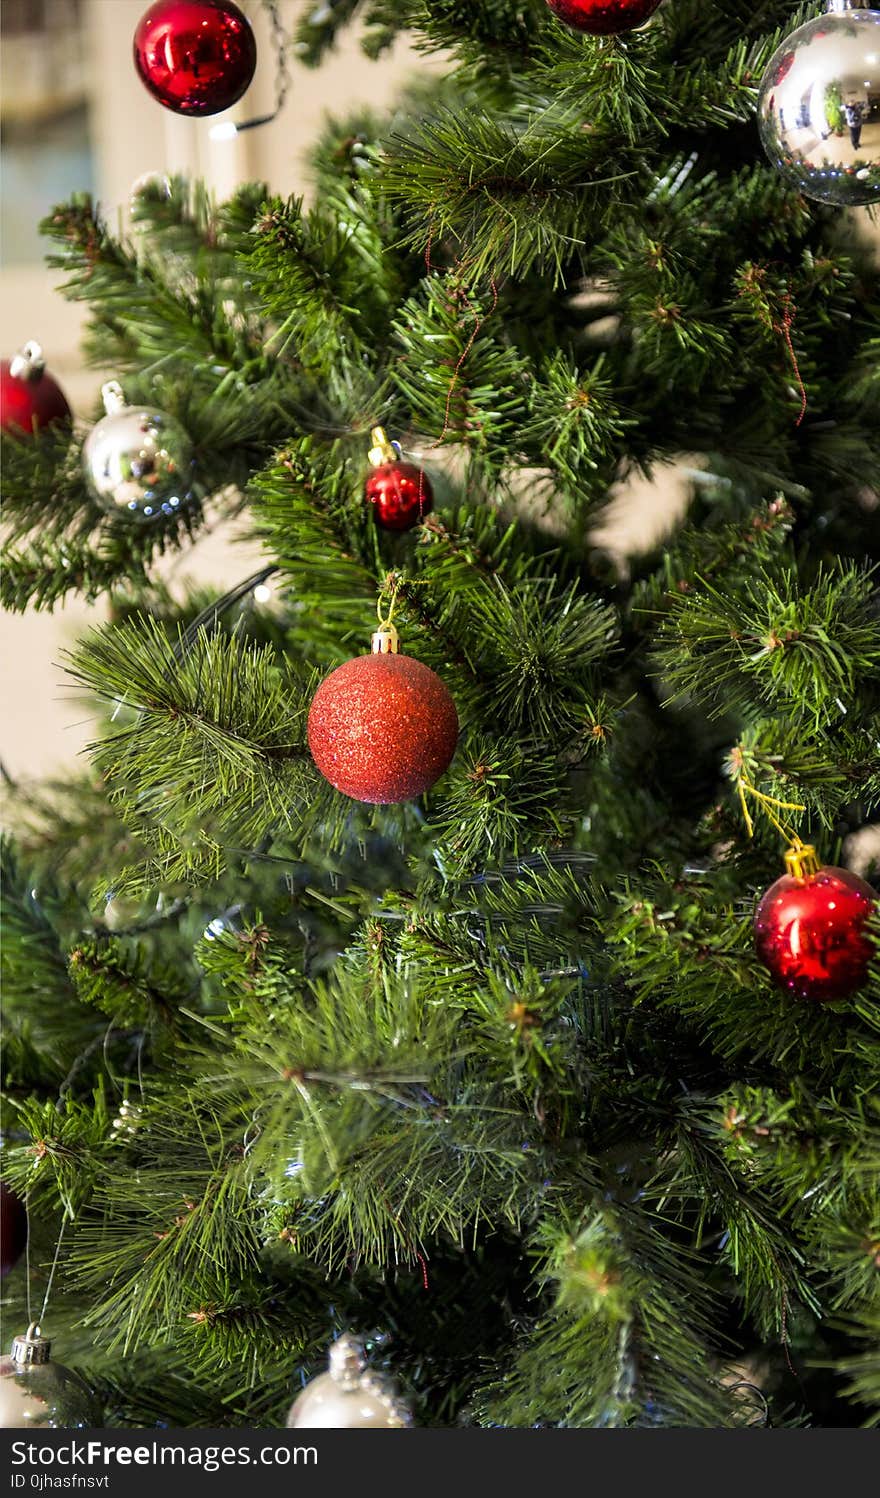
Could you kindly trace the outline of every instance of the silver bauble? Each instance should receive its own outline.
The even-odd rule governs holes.
[[[367,1367],[362,1344],[351,1336],[342,1336],[331,1346],[329,1358],[330,1370],[310,1382],[292,1405],[286,1423],[288,1428],[323,1428],[328,1429],[359,1428],[376,1429],[405,1428],[411,1424],[410,1412],[397,1396],[391,1383],[382,1374],[371,1372]]]
[[[104,386],[102,393],[107,414],[93,428],[83,447],[83,467],[88,487],[99,504],[108,511],[124,513],[141,520],[148,521],[177,513],[191,499],[194,462],[192,444],[185,430],[174,417],[152,408],[126,405],[119,383],[113,381]]]
[[[880,202],[880,9],[873,9],[863,0],[829,0],[827,13],[797,28],[773,55],[760,86],[758,111],[761,136],[768,157],[789,183],[807,196],[825,203],[852,206]]]
[[[50,1359],[51,1343],[41,1335],[39,1326],[32,1325],[24,1336],[14,1338],[11,1355],[0,1358],[0,1428],[53,1428],[70,1429],[94,1427],[100,1423],[100,1414],[91,1391],[78,1375]]]

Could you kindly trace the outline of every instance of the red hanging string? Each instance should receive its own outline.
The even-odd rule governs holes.
[[[427,450],[432,451],[441,445],[448,434],[450,425],[452,402],[460,377],[462,369],[485,323],[497,310],[499,295],[496,279],[493,275],[489,280],[493,295],[492,305],[484,318],[476,314],[475,308],[465,292],[464,299],[470,311],[474,313],[476,319],[474,327],[467,343],[454,369],[447,396],[443,426],[439,439]],[[432,252],[434,237],[434,225],[429,226],[425,255],[426,269],[429,275],[433,273]]]
[[[791,330],[794,322],[795,314],[790,295],[786,292],[782,304],[783,308],[782,321],[774,324],[774,331],[784,338],[796,379],[801,398],[801,408],[795,423],[796,426],[800,426],[806,414],[808,404],[806,391],[793,342]]]
[[[499,296],[497,284],[494,275],[490,280],[493,297],[492,305],[485,317],[481,318],[465,292],[464,299],[470,311],[474,313],[476,320],[469,339],[458,360],[454,369],[447,396],[443,428],[437,440],[429,450],[433,450],[442,445],[449,431],[453,398],[458,385],[462,369],[484,325],[497,309]]]
[[[797,1379],[798,1375],[792,1361],[789,1350],[788,1323],[788,1296],[783,1290],[781,1309],[781,1341],[787,1365],[792,1375]]]
[[[427,1264],[425,1257],[418,1248],[415,1248],[415,1255],[420,1265],[422,1278],[423,1288],[427,1291],[429,1288],[429,1282]],[[395,1216],[395,1222],[401,1225],[401,1219],[398,1213]],[[390,1205],[386,1193],[382,1191],[383,1200]],[[393,596],[396,597],[396,588]],[[394,574],[389,574],[390,578]]]

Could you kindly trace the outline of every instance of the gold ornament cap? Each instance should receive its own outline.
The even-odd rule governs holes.
[[[412,1425],[412,1415],[406,1403],[401,1399],[393,1382],[380,1372],[369,1368],[363,1339],[345,1332],[329,1348],[329,1377],[342,1393],[350,1395],[364,1394],[373,1399],[384,1412],[386,1425],[390,1428],[405,1428]]]
[[[358,1389],[367,1366],[364,1345],[360,1339],[348,1334],[343,1334],[331,1346],[329,1352],[329,1375],[344,1391],[353,1391]]]
[[[822,866],[814,846],[799,844],[791,847],[785,852],[785,862],[787,873],[792,877],[799,879],[806,879],[818,873]]]
[[[23,1367],[45,1364],[50,1360],[51,1350],[51,1341],[42,1335],[40,1325],[31,1322],[25,1334],[13,1338],[10,1357],[15,1365]]]
[[[375,467],[381,467],[397,461],[400,457],[400,449],[399,444],[392,443],[389,439],[385,430],[381,425],[371,429],[371,441],[373,445],[368,453],[371,464]]]
[[[371,636],[371,654],[400,654],[399,636],[395,627],[389,622]]]
[[[10,362],[9,371],[12,377],[25,381],[35,381],[41,377],[45,368],[45,359],[41,345],[36,340],[29,340],[13,357]]]

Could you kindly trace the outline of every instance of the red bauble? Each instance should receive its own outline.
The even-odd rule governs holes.
[[[4,1278],[12,1270],[24,1251],[27,1242],[28,1230],[27,1213],[23,1202],[6,1184],[0,1181],[0,1278]]]
[[[181,115],[201,117],[216,114],[235,104],[249,87],[256,67],[257,54],[255,37],[248,19],[232,0],[157,0],[139,21],[134,38],[134,62],[140,78],[158,103]]]
[[[430,482],[425,472],[412,463],[397,461],[376,468],[366,482],[366,499],[373,504],[377,523],[385,529],[401,532],[408,530],[420,522],[433,507],[433,494]]]
[[[429,789],[449,766],[456,748],[459,728],[456,706],[447,688],[434,672],[414,658],[395,653],[381,653],[397,646],[388,633],[374,636],[374,653],[350,660],[332,672],[319,686],[312,703],[308,721],[308,744],[317,767],[333,787],[355,800],[376,804],[390,804],[414,799]]]
[[[563,22],[573,28],[594,35],[616,35],[640,26],[658,9],[661,0],[546,0],[550,10]]]
[[[37,343],[29,343],[10,361],[0,361],[0,426],[4,432],[14,430],[31,434],[37,429],[54,422],[68,422],[71,416],[70,407],[59,385],[46,371],[40,347]]]
[[[776,983],[796,996],[821,1002],[846,998],[857,990],[864,981],[873,949],[864,928],[875,907],[876,893],[870,885],[846,869],[819,865],[813,849],[798,849],[787,856],[790,872],[775,882],[761,900],[755,916],[756,947]]]

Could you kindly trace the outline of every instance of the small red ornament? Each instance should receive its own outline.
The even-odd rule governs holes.
[[[28,1235],[28,1221],[25,1205],[12,1189],[0,1180],[0,1278],[4,1278],[12,1270],[24,1251]]]
[[[372,433],[373,447],[369,455],[375,469],[367,481],[365,489],[366,498],[374,507],[374,513],[378,524],[388,530],[402,532],[410,529],[421,521],[433,507],[433,491],[427,475],[422,469],[411,463],[402,461],[398,449],[390,443],[383,428],[377,426]]]
[[[755,916],[756,950],[777,984],[798,997],[821,1002],[846,998],[857,990],[864,981],[873,949],[864,928],[875,907],[876,893],[870,885],[846,869],[820,865],[815,849],[801,844],[786,853],[787,874],[776,881],[761,899]]]
[[[37,429],[54,422],[68,422],[71,416],[70,407],[59,385],[46,371],[42,350],[38,343],[30,340],[12,360],[0,362],[0,408],[2,412],[0,426],[4,432],[15,430],[31,434]]]
[[[229,108],[241,98],[251,83],[257,62],[256,40],[248,19],[232,0],[157,0],[141,18],[134,35],[134,63],[142,82],[159,103],[178,114],[195,117],[210,116]]]
[[[397,632],[389,624],[373,636],[372,653],[352,659],[333,671],[320,685],[311,705],[307,728],[310,751],[319,771],[335,788],[353,799],[374,804],[393,804],[413,799],[426,792],[447,769],[456,749],[459,727],[454,699],[438,676],[418,660],[399,654]]]
[[[563,22],[573,28],[594,35],[616,35],[640,26],[647,21],[658,8],[662,0],[546,0],[550,10]]]

